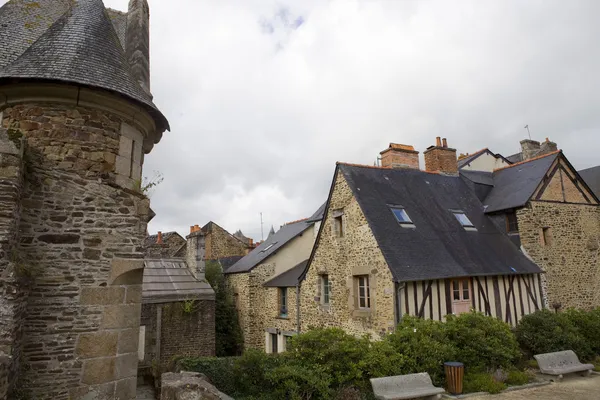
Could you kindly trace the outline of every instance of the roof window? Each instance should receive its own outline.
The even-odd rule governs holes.
[[[460,222],[463,227],[468,228],[474,228],[473,224],[463,211],[452,211],[457,220]]]
[[[261,251],[261,252],[265,252],[272,248],[276,243],[277,245],[277,242],[273,242],[275,243],[270,244],[265,248],[262,250]]]
[[[394,215],[399,224],[404,227],[414,227],[414,225],[412,221],[408,215],[405,209],[401,207],[390,207],[390,209]]]

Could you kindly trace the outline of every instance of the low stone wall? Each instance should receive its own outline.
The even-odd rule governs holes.
[[[180,373],[168,373],[162,374],[161,380],[162,384],[161,395],[161,400],[233,400],[232,398],[221,392],[208,382],[203,374],[191,372],[182,372]]]

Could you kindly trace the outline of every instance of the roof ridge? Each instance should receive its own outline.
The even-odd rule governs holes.
[[[373,166],[369,165],[352,163],[342,162],[338,161],[337,163],[336,161],[336,165],[344,165],[348,166],[361,167],[375,169],[379,169],[390,170],[393,168],[389,167],[377,166]]]
[[[466,156],[457,160],[457,161],[461,161],[467,158],[475,156],[480,154],[484,152],[485,151],[489,151],[489,148],[487,147],[482,149],[481,149],[471,154],[464,155]]]
[[[304,218],[303,218],[296,220],[295,220],[288,222],[284,223],[284,227],[286,225],[296,224],[295,223],[306,221],[310,218],[308,217]]]
[[[553,155],[555,155],[559,153],[563,153],[561,149],[545,154],[526,160],[515,163],[504,167],[498,168],[493,170],[493,172],[495,172],[503,170],[527,163]]]

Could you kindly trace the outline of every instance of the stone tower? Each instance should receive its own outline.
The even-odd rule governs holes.
[[[131,0],[127,14],[105,9],[102,0],[10,0],[0,10],[0,196],[0,398],[71,399],[135,399],[143,258],[142,244],[151,213],[148,198],[140,191],[143,159],[169,127],[166,119],[152,102],[149,78],[149,12],[146,0]]]

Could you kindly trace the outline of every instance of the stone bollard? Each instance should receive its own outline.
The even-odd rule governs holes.
[[[206,380],[206,378],[202,373],[188,372],[184,371],[180,373],[163,373],[161,377],[161,400],[232,400],[234,399],[221,392]]]

